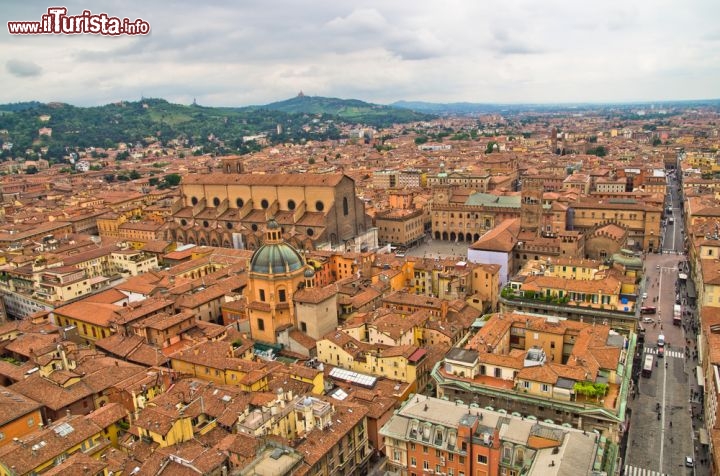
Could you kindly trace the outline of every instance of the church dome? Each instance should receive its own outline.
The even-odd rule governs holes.
[[[280,236],[280,227],[274,219],[269,219],[266,229],[266,239],[265,244],[255,251],[250,261],[250,271],[265,274],[276,274],[293,272],[303,268],[304,264],[303,258],[297,250],[283,241]]]
[[[315,274],[315,271],[311,268],[307,268],[304,273],[304,277],[307,278],[313,278]]]
[[[300,269],[304,266],[302,258],[296,249],[285,243],[274,243],[272,244],[265,244],[255,251],[251,259],[251,271],[259,273],[270,274],[292,272]]]

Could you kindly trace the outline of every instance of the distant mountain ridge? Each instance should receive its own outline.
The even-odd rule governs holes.
[[[403,108],[398,108],[390,106],[370,103],[355,99],[345,99],[315,96],[308,96],[301,93],[298,96],[285,100],[258,106],[251,106],[250,109],[265,109],[291,113],[318,114],[329,114],[353,123],[362,123],[384,127],[397,123],[402,123],[424,121],[434,119],[435,115]]]

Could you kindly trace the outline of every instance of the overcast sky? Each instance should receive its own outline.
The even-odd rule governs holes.
[[[161,97],[177,103],[227,106],[261,104],[293,97],[301,90],[307,95],[355,98],[384,104],[399,100],[494,102],[593,102],[720,98],[720,0],[424,0],[344,1],[340,0],[134,1],[2,1],[3,32],[0,36],[0,103],[31,100],[67,102],[78,105],[97,105],[120,100]],[[150,35],[133,37],[111,37],[95,35],[9,35],[5,21],[38,21],[50,5],[66,5],[69,14],[78,15],[84,10],[149,22]]]

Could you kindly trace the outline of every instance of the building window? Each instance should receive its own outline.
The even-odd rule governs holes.
[[[257,320],[257,324],[258,330],[263,331],[265,330],[264,323],[263,319],[258,318]]]
[[[530,387],[530,382],[528,381],[523,381],[523,384],[524,388],[529,389]]]
[[[415,457],[411,457],[411,467],[416,467],[416,459]]]
[[[252,231],[257,231],[258,229],[258,225],[254,223],[251,226]]]
[[[347,197],[343,197],[343,215],[346,216],[349,214],[349,209]]]
[[[244,205],[244,200],[241,198],[237,198],[236,200],[236,204],[237,208],[242,208]]]
[[[324,204],[322,201],[318,200],[315,204],[316,211],[321,212],[324,210]]]
[[[227,229],[231,230],[233,227],[233,223],[229,222],[227,222],[226,225]]]
[[[480,464],[486,465],[488,461],[487,456],[483,455],[477,455],[477,462]]]
[[[291,199],[287,201],[287,206],[288,210],[295,210],[296,206],[296,204],[294,200]]]
[[[283,289],[279,289],[278,292],[279,301],[281,302],[285,302],[286,300],[286,291]]]
[[[305,322],[301,321],[300,323],[301,331],[304,333],[308,332],[307,331],[307,324]]]
[[[430,463],[426,460],[424,461],[423,462],[423,468],[424,470],[428,470],[430,469],[429,464]]]
[[[218,207],[220,204],[220,199],[218,197],[214,197],[213,199],[213,203],[215,207]]]
[[[312,236],[314,235],[314,230],[312,228],[308,228],[306,231],[306,234],[311,237]]]
[[[260,289],[259,292],[259,297],[260,301],[265,302],[265,291],[264,289]]]
[[[547,384],[543,384],[542,387],[542,391],[544,392],[548,392],[549,390],[549,385]]]
[[[198,204],[198,198],[193,196],[192,198],[191,196],[191,204],[194,206]]]

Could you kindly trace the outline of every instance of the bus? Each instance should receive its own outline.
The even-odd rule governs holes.
[[[647,354],[646,353],[642,371],[642,376],[645,377],[649,377],[651,376],[654,363],[654,358],[652,354]]]
[[[673,324],[679,326],[682,324],[682,307],[679,303],[674,305],[673,314]]]

